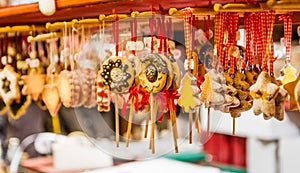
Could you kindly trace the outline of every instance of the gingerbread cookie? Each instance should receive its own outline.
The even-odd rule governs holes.
[[[168,63],[167,63],[165,58],[164,57],[163,59],[164,55],[156,54],[150,54],[141,58],[141,62],[142,70],[139,76],[140,85],[148,92],[151,93],[155,93],[160,91],[165,87],[169,74]]]
[[[76,73],[76,71],[71,71],[65,70],[61,72],[59,76],[58,83],[59,94],[61,99],[61,101],[65,107],[70,107],[77,106],[77,102],[79,99],[81,90],[78,76]]]
[[[20,94],[18,82],[19,78],[19,74],[15,72],[12,66],[8,65],[6,65],[2,71],[0,73],[0,94],[2,98],[6,104],[10,104],[13,100],[18,99],[20,98]]]
[[[104,85],[109,86],[110,90],[116,93],[122,93],[128,91],[128,90],[132,85],[134,81],[134,70],[133,70],[131,62],[121,57],[110,57],[103,63],[100,69],[100,74],[103,79],[103,83]]]

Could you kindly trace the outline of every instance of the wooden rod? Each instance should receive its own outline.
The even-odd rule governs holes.
[[[172,102],[173,101],[169,100],[169,105],[170,115],[171,127],[173,136],[173,140],[174,144],[175,153],[178,153],[178,145],[177,141],[178,135],[176,123],[176,113],[174,109],[173,110]]]
[[[151,115],[151,111],[149,106],[149,111],[146,116],[146,122],[145,127],[144,138],[147,138],[148,132],[148,128],[149,120]]]
[[[236,118],[234,117],[232,118],[233,122],[233,129],[232,134],[235,135],[236,131]]]
[[[210,130],[210,107],[208,107],[207,118],[207,132],[209,136]]]
[[[192,144],[192,127],[193,117],[193,113],[190,109],[189,114],[189,143]]]
[[[63,34],[59,32],[60,33],[54,32],[50,32],[52,33],[40,34],[35,37],[31,36],[29,36],[28,35],[27,40],[28,42],[32,42],[45,41],[53,38],[57,38],[62,37]]]
[[[119,133],[120,129],[119,131],[119,116],[118,105],[117,101],[118,103],[118,95],[115,95],[115,125],[116,141],[116,147],[119,147],[120,134]]]
[[[196,111],[195,126],[199,135],[201,132],[201,125],[199,115],[200,117],[200,110],[199,109],[201,108],[197,108]]]
[[[126,147],[130,146],[129,145],[129,141],[131,133],[132,124],[133,116],[134,105],[133,102],[134,98],[132,98],[131,101],[130,105],[130,109],[128,123],[127,128],[126,143]]]

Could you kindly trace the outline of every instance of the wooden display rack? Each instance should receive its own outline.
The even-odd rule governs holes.
[[[65,0],[56,0],[56,11],[54,15],[50,16],[44,16],[39,10],[38,3],[34,3],[30,4],[7,7],[0,8],[0,27],[7,26],[30,24],[44,24],[47,22],[64,21],[68,21],[74,19],[80,19],[84,18],[97,17],[101,14],[107,15],[112,13],[112,9],[116,9],[116,13],[126,13],[128,14],[132,11],[149,11],[150,6],[153,6],[155,10],[159,10],[159,5],[167,10],[170,8],[177,8],[179,9],[187,7],[207,7],[211,4],[219,3],[221,4],[232,3],[234,0],[208,0],[204,1],[194,0],[162,0],[158,1],[154,0],[83,0],[71,0],[73,1]],[[247,0],[236,0],[233,2],[239,3],[245,3]],[[263,0],[258,0],[258,2],[266,2]]]

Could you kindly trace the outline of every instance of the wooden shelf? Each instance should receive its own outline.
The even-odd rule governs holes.
[[[117,13],[130,13],[131,10],[138,11],[149,11],[151,4],[156,9],[158,9],[160,4],[164,9],[174,8],[197,7],[207,7],[209,4],[209,0],[159,0],[161,1],[153,0],[71,0],[56,0],[56,13],[51,16],[45,16],[41,14],[38,7],[38,3],[0,8],[0,26],[8,26],[28,24],[44,24],[47,22],[64,21],[68,21],[74,19],[79,19],[93,17],[97,17],[101,14],[112,14],[112,9],[116,9]],[[233,0],[212,0],[212,4],[216,3],[220,3],[224,4],[226,3],[233,2]],[[246,2],[246,0],[236,0],[236,2]]]

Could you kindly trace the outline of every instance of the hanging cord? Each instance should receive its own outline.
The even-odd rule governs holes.
[[[169,18],[167,22],[167,28],[168,40],[173,40],[173,39],[172,32],[173,34],[172,27],[172,18]],[[169,46],[168,49],[168,53],[171,54],[171,50]]]
[[[191,51],[193,52],[195,49],[195,38],[196,26],[195,28],[196,24],[196,19],[195,15],[192,15],[191,20],[191,41],[192,39],[191,44]]]
[[[210,15],[207,15],[204,19],[204,23],[205,35],[209,43],[210,37],[210,24],[211,20],[210,19]],[[207,21],[206,19],[207,16]]]
[[[161,34],[163,45],[162,43],[163,49],[163,51],[166,56],[167,52],[168,46],[167,44],[166,33],[166,24],[165,26],[166,22],[166,18],[164,17],[166,17],[164,12],[162,8],[160,8],[161,12]]]
[[[274,52],[273,37],[274,24],[275,18],[275,12],[276,11],[272,10],[268,13],[267,14],[267,50],[269,66],[269,71],[271,75],[273,75],[273,71],[274,67],[273,64],[276,59],[274,56]]]
[[[290,15],[281,15],[280,17],[279,15],[279,20],[283,20],[284,22],[284,36],[285,40],[286,56],[286,61],[288,64],[291,60],[291,46],[292,30],[292,19]]]
[[[154,28],[156,24],[155,21],[155,15],[153,7],[151,5],[150,9],[151,8],[152,15],[150,19],[149,17],[149,26],[150,30],[151,42],[151,46],[150,44],[151,49],[151,53],[153,53],[154,49]]]
[[[63,45],[64,43],[63,48],[64,52],[63,56],[64,60],[64,68],[66,71],[67,67],[67,57],[66,53],[67,47],[67,39],[68,41],[67,34],[68,34],[67,29],[67,24],[68,23],[64,22],[64,27],[65,25],[63,32]]]
[[[238,14],[236,13],[231,13],[230,16],[231,14],[230,27],[230,31],[229,35],[230,39],[230,43],[229,44],[233,50],[231,50],[230,55],[230,74],[234,74],[236,65],[236,57],[232,55],[233,53],[233,51],[237,51],[239,50],[235,50],[236,43],[237,39],[236,38],[238,30]]]
[[[157,38],[159,41],[158,53],[162,53],[162,48],[163,46],[162,43],[163,45],[162,40],[162,23],[160,18],[157,18]]]
[[[254,56],[258,55],[257,54],[257,41],[258,37],[257,33],[258,29],[257,31],[257,26],[254,25],[255,18],[255,14],[253,13],[252,13],[249,20],[251,28],[250,27],[251,33],[251,56],[249,57],[248,66],[248,67],[252,68],[253,66],[253,60]]]
[[[222,25],[220,32],[220,42],[219,40],[220,47],[219,45],[220,53],[220,57],[219,57],[222,62],[221,64],[223,68],[225,64],[225,46],[227,39],[225,42],[224,35],[225,31],[227,28],[226,29],[227,24],[226,22],[227,14],[225,13],[220,13],[222,14],[221,17],[221,27]]]
[[[191,15],[192,17],[192,12],[191,8],[187,8],[183,10],[184,16],[183,15],[184,20],[184,32],[185,42],[186,50],[187,66],[188,70],[192,69],[191,68],[191,60],[192,56],[191,47],[191,30],[190,26],[192,26],[188,23],[190,23]]]
[[[221,66],[223,66],[223,58],[221,56],[222,49],[223,37],[221,36],[222,30],[222,14],[220,13],[215,16],[214,25],[215,30],[214,43],[216,45],[215,49],[217,50],[217,54],[219,58],[220,67]]]
[[[242,66],[243,71],[244,70],[246,69],[247,62],[248,60],[248,66],[251,67],[250,60],[249,62],[251,55],[251,47],[252,49],[251,40],[251,22],[250,24],[251,18],[251,14],[249,13],[245,13],[244,16],[244,26],[245,30],[246,46],[246,51]]]
[[[224,31],[224,49],[223,47],[224,51],[224,70],[228,71],[228,51],[230,44],[230,31],[229,31],[231,27],[231,22],[230,22],[231,20],[230,13],[226,13],[225,18],[224,24],[225,22]],[[227,31],[226,34],[226,38],[225,35],[225,31]]]
[[[266,23],[267,17],[266,19],[266,14],[265,12],[261,12],[260,18],[260,22],[261,32],[260,32],[262,36],[261,39],[262,37],[263,47],[262,45],[263,49],[262,61],[262,65],[261,66],[262,70],[267,70],[267,51],[268,53],[267,46],[267,28]]]
[[[134,16],[134,19],[130,21],[131,38],[131,41],[136,42],[137,40],[137,20]],[[136,51],[134,50],[132,50],[132,54],[135,55],[136,55]]]
[[[115,45],[115,55],[118,56],[119,50],[119,32],[118,34],[119,30],[119,19],[118,14],[117,14],[115,9],[113,9],[113,13],[114,13],[116,17],[115,22],[112,23],[113,30],[113,34]]]

